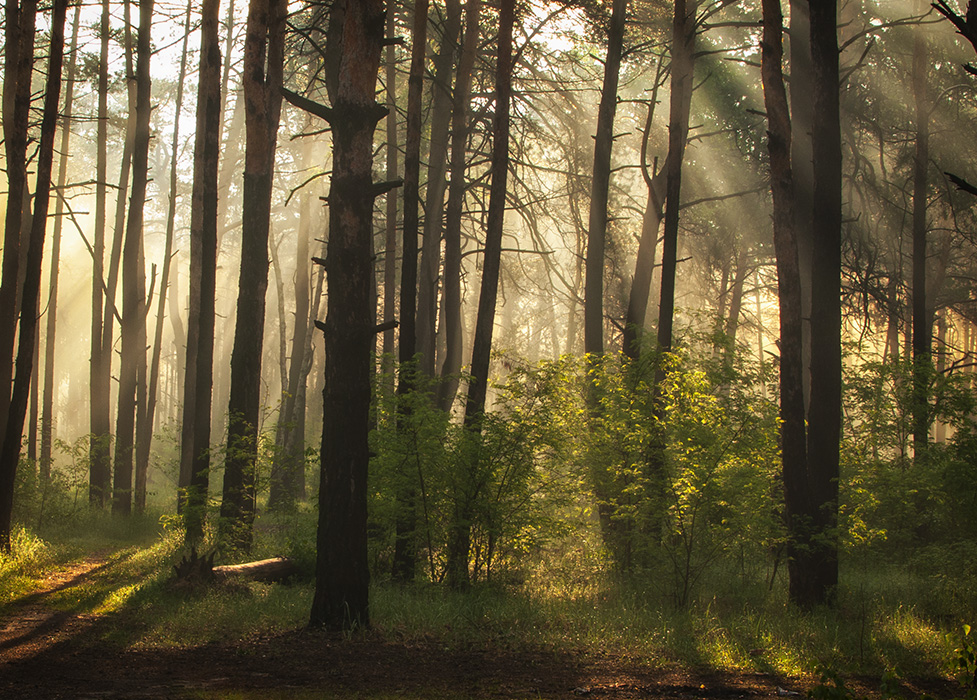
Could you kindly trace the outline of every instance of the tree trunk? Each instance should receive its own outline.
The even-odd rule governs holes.
[[[55,0],[52,11],[50,55],[38,154],[33,217],[27,251],[19,329],[17,358],[3,441],[0,451],[0,551],[9,552],[14,488],[32,376],[36,340],[41,270],[52,174],[54,144],[58,118],[64,43],[64,29],[68,0]]]
[[[64,190],[67,179],[67,168],[70,140],[70,130],[72,115],[74,82],[76,70],[76,54],[80,17],[80,5],[75,7],[69,61],[67,68],[61,139],[57,190],[58,196],[55,207],[54,228],[52,232],[52,244],[45,338],[44,376],[41,415],[40,466],[40,478],[44,484],[49,480],[52,464],[54,393],[54,371],[55,359],[60,248],[64,207]]]
[[[398,201],[399,191],[395,189],[386,194],[383,300],[383,321],[393,320],[397,312],[396,303]],[[385,75],[388,116],[386,123],[386,164],[387,180],[392,181],[399,179],[397,103],[397,47],[392,42],[386,46]],[[382,371],[387,390],[391,395],[394,390],[394,359],[396,328],[392,327],[382,333]],[[395,6],[387,11],[386,31],[387,37],[393,37],[397,32]]]
[[[496,69],[495,111],[491,163],[492,175],[478,308],[474,333],[471,372],[464,418],[465,429],[477,440],[480,434],[485,408],[501,261],[501,253],[509,162],[509,121],[512,74],[512,39],[515,20],[515,0],[502,0],[500,4],[498,49]],[[468,569],[473,509],[481,488],[477,450],[469,458],[469,476],[457,500],[449,537],[447,568],[447,582],[453,588],[466,588],[469,582]]]
[[[6,426],[10,407],[10,388],[14,373],[14,341],[16,336],[18,303],[20,298],[22,242],[28,232],[23,231],[26,201],[29,195],[27,181],[27,150],[36,14],[36,0],[24,0],[19,6],[17,2],[7,2],[5,12],[5,65],[3,91],[3,127],[7,181],[7,194],[3,243],[2,276],[0,280],[0,388],[0,427]],[[0,452],[4,449],[1,437]],[[18,438],[18,453],[21,446]]]
[[[220,131],[222,114],[220,74],[221,64],[218,30],[219,0],[204,0],[202,5],[200,65],[197,99],[197,116],[194,153],[194,179],[191,204],[189,307],[187,325],[187,358],[183,389],[184,407],[181,430],[180,486],[183,491],[186,541],[193,545],[202,539],[209,483],[216,283],[219,193],[217,189],[219,165],[220,138],[214,136]]]
[[[806,575],[791,576],[791,595],[794,600],[806,606],[828,602],[833,595],[838,580],[837,535],[838,482],[841,427],[841,310],[840,293],[841,259],[841,150],[837,24],[836,0],[811,4],[811,37],[816,121],[813,133],[814,165],[813,219],[811,353],[811,389],[808,425],[807,461],[813,530],[811,546],[795,564]]]
[[[332,113],[333,147],[332,183],[330,193],[330,232],[326,261],[328,291],[325,337],[325,375],[315,593],[309,623],[334,629],[349,629],[369,625],[369,572],[367,542],[367,478],[369,459],[368,439],[374,350],[373,267],[371,251],[375,189],[372,179],[374,130],[387,111],[375,102],[384,28],[384,3],[380,0],[348,0],[346,6],[339,77]]]
[[[930,425],[929,389],[933,375],[932,346],[933,315],[927,300],[927,203],[929,144],[929,101],[927,93],[927,46],[920,26],[915,31],[913,50],[912,78],[915,112],[916,139],[913,169],[912,243],[912,316],[913,404],[912,410],[914,458],[922,458],[927,448]]]
[[[115,467],[113,483],[113,513],[127,515],[131,512],[132,498],[133,458],[137,412],[140,408],[137,397],[140,392],[139,372],[140,358],[145,362],[146,340],[145,315],[145,294],[140,288],[145,275],[142,263],[143,218],[148,180],[148,159],[150,138],[151,86],[150,75],[151,31],[153,0],[142,0],[139,7],[139,30],[137,38],[135,130],[132,159],[133,181],[125,233],[122,262],[123,308],[121,331],[122,342],[115,452]]]
[[[99,29],[100,49],[98,68],[98,99],[96,137],[97,141],[96,172],[96,195],[93,243],[92,304],[89,402],[90,434],[89,503],[94,508],[104,508],[111,487],[110,438],[110,424],[108,398],[109,378],[106,373],[109,367],[108,350],[103,344],[103,306],[112,305],[104,297],[107,291],[104,269],[107,188],[108,56],[110,26],[109,19],[109,0],[102,0]]]
[[[416,331],[420,371],[430,378],[436,373],[436,333],[438,290],[438,276],[441,260],[441,240],[446,182],[445,177],[448,153],[449,131],[452,103],[450,86],[452,70],[456,55],[461,18],[461,0],[446,0],[445,19],[439,52],[434,60],[433,96],[430,111],[430,143],[425,200],[425,217],[423,229],[423,246],[420,258]]]
[[[468,112],[470,105],[472,77],[478,41],[480,3],[476,0],[467,0],[465,17],[465,31],[461,55],[457,71],[452,106],[452,120],[450,180],[445,216],[444,288],[442,306],[442,325],[445,331],[445,350],[438,393],[438,404],[442,411],[451,411],[458,389],[463,353],[461,278],[462,271],[461,244],[461,227],[466,189],[466,160],[469,131]]]
[[[613,131],[627,6],[627,0],[613,0],[612,13],[608,30],[608,48],[605,62],[595,141],[590,213],[588,230],[585,287],[585,353],[594,357],[603,355],[605,245],[608,217],[609,184],[611,169],[611,154],[614,137]]]
[[[252,0],[249,8],[245,47],[244,80],[247,140],[245,161],[241,263],[234,343],[231,362],[231,380],[221,518],[225,541],[238,548],[250,549],[255,508],[255,488],[265,303],[268,275],[268,247],[274,162],[280,113],[286,4],[281,0]]]

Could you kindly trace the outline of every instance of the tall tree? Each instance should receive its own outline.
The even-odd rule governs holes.
[[[93,239],[92,302],[89,381],[90,453],[89,496],[90,505],[97,508],[104,507],[111,488],[110,435],[110,424],[108,395],[111,354],[103,343],[103,307],[113,305],[105,296],[107,292],[104,265],[107,187],[108,73],[110,22],[109,0],[102,0],[99,30],[100,47],[98,65],[96,148],[96,195]]]
[[[315,593],[309,623],[339,630],[369,625],[369,571],[367,545],[367,485],[371,390],[375,341],[372,249],[374,198],[385,189],[372,183],[374,130],[388,111],[376,103],[376,90],[384,33],[384,4],[382,0],[346,0],[339,78],[332,109],[333,159],[330,195],[330,231],[326,261],[328,293],[325,338],[326,355]]]
[[[838,581],[837,535],[838,482],[841,429],[841,250],[842,202],[839,55],[837,29],[837,4],[835,0],[811,3],[811,38],[815,112],[818,116],[813,129],[814,168],[812,273],[811,350],[811,387],[808,427],[807,459],[811,533],[810,546],[792,570],[792,596],[805,605],[827,602],[833,594]]]
[[[509,163],[510,105],[512,90],[512,48],[515,19],[515,0],[500,0],[499,25],[495,85],[495,108],[491,162],[491,181],[479,297],[472,351],[471,372],[464,418],[465,429],[477,440],[480,434],[484,415],[498,292]],[[469,582],[469,561],[473,508],[483,484],[479,477],[478,450],[467,456],[470,479],[466,479],[456,501],[448,544],[447,581],[453,588],[465,588]]]
[[[585,287],[585,313],[584,336],[585,352],[594,356],[603,355],[605,247],[608,218],[609,185],[611,170],[611,154],[614,138],[613,129],[618,97],[618,88],[627,6],[627,0],[614,0],[608,31],[608,48],[604,66],[604,73],[596,132],[588,230]]]
[[[139,8],[139,30],[137,35],[135,129],[132,159],[133,179],[122,254],[123,302],[121,333],[122,343],[117,411],[112,513],[130,514],[132,505],[133,463],[138,411],[145,410],[137,398],[145,395],[139,376],[140,364],[145,364],[146,342],[144,271],[142,248],[144,213],[149,172],[151,96],[150,61],[152,52],[151,39],[153,0],[141,0]]]
[[[220,514],[228,542],[239,548],[250,549],[255,508],[255,478],[260,410],[260,381],[268,269],[268,248],[274,163],[281,106],[285,16],[284,0],[250,0],[246,33],[244,76],[246,134],[241,263],[234,343],[231,362],[231,385],[228,409],[228,426],[222,501]]]
[[[183,88],[187,67],[188,45],[194,0],[188,0],[184,29],[184,35],[175,101],[176,114],[171,145],[169,192],[163,259],[159,279],[155,325],[146,397],[145,416],[137,430],[135,504],[138,512],[145,510],[148,471],[159,388],[159,371],[163,341],[163,331],[170,286],[177,198],[177,165],[179,149],[180,123],[184,92]],[[170,309],[171,316],[179,312],[175,309]]]
[[[26,264],[21,305],[17,354],[13,387],[10,394],[2,445],[0,449],[0,551],[9,552],[14,488],[32,378],[35,353],[42,262],[52,175],[54,144],[58,119],[64,44],[64,30],[68,0],[55,0],[52,8],[49,61],[37,162],[37,169],[33,216],[27,246]],[[3,389],[3,400],[8,399],[7,388]]]
[[[77,63],[76,58],[81,5],[76,5],[72,25],[72,35],[66,77],[64,106],[62,120],[59,165],[57,185],[58,198],[56,202],[51,255],[45,336],[45,345],[41,423],[40,476],[45,483],[50,477],[52,462],[54,399],[54,376],[58,302],[60,249],[64,206],[64,190],[67,179],[67,167],[70,142],[70,130],[72,115],[74,83]]]
[[[218,184],[220,138],[216,136],[220,130],[222,112],[221,75],[221,59],[218,30],[220,0],[204,0],[201,7],[201,43],[197,101],[197,120],[194,151],[194,179],[191,204],[189,308],[187,323],[187,347],[183,394],[184,406],[181,431],[180,484],[182,488],[187,542],[192,543],[201,540],[209,483],[215,313],[219,191]]]
[[[467,146],[470,129],[468,119],[471,95],[472,75],[476,58],[479,29],[480,0],[467,0],[465,15],[465,30],[453,95],[450,170],[450,180],[444,222],[444,286],[442,306],[442,324],[445,334],[445,350],[438,393],[438,404],[443,411],[450,411],[457,393],[463,353],[461,279],[462,272],[461,229],[467,178]]]

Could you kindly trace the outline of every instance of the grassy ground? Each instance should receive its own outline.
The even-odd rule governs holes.
[[[574,658],[607,659],[631,666],[811,679],[819,668],[828,667],[850,677],[879,677],[892,669],[905,677],[948,677],[954,660],[954,636],[966,620],[960,616],[961,602],[924,573],[889,564],[847,561],[836,607],[802,613],[789,605],[779,583],[769,591],[761,577],[738,570],[717,571],[699,587],[711,595],[700,595],[687,609],[677,609],[653,585],[624,587],[585,577],[568,586],[557,573],[542,567],[521,584],[479,586],[462,595],[431,585],[401,588],[378,583],[371,593],[372,631],[359,634],[359,641],[459,652],[478,648],[514,654],[542,652]],[[19,530],[13,555],[0,559],[0,607],[5,616],[46,585],[45,577],[82,559],[94,564],[90,572],[46,595],[45,604],[69,614],[112,619],[92,633],[112,648],[135,650],[187,650],[215,644],[243,644],[303,628],[311,604],[312,582],[306,578],[285,586],[253,583],[217,587],[192,595],[172,585],[172,565],[181,555],[179,532],[162,530],[150,519],[121,533],[92,527],[84,539],[69,539],[57,546]],[[329,697],[299,688],[214,695],[203,689],[188,697],[292,698]],[[381,692],[362,696],[379,700],[388,696]],[[435,690],[432,695],[416,694],[410,697],[446,697]]]

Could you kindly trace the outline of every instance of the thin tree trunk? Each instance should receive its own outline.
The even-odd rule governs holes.
[[[55,0],[52,11],[50,51],[38,156],[33,218],[27,250],[19,328],[18,347],[13,386],[7,413],[3,443],[0,449],[0,551],[9,552],[14,488],[32,376],[36,340],[41,270],[52,174],[54,144],[58,117],[64,44],[64,29],[68,0]]]
[[[438,276],[441,260],[441,240],[446,182],[446,172],[452,104],[450,87],[452,70],[456,55],[461,18],[461,0],[446,0],[445,17],[439,53],[434,60],[433,96],[430,112],[430,149],[428,162],[423,239],[419,270],[416,332],[420,371],[431,378],[436,374],[436,333],[438,290]]]
[[[113,513],[128,515],[132,509],[133,463],[140,389],[139,375],[140,355],[144,364],[146,347],[145,308],[145,295],[140,287],[145,275],[142,263],[142,244],[144,211],[148,178],[148,159],[150,139],[151,85],[150,77],[151,35],[153,0],[141,0],[139,8],[139,30],[137,38],[135,132],[132,161],[133,179],[123,249],[123,313],[121,331],[122,342],[115,452],[115,469],[113,483]]]
[[[54,375],[57,317],[59,260],[64,206],[63,198],[67,175],[67,165],[69,152],[76,60],[77,43],[80,20],[80,5],[76,5],[74,15],[69,60],[66,72],[66,83],[62,125],[57,191],[60,195],[56,201],[54,227],[52,234],[52,246],[46,320],[43,392],[41,416],[40,467],[40,477],[45,484],[49,479],[52,463],[54,397]]]
[[[585,286],[585,353],[593,357],[604,355],[603,327],[604,323],[604,283],[606,236],[607,231],[609,188],[611,169],[611,153],[614,139],[613,128],[618,96],[617,94],[627,7],[627,0],[613,0],[612,13],[608,30],[608,48],[605,62],[595,141],[590,213],[588,229]]]
[[[231,388],[228,409],[228,430],[221,512],[225,539],[234,546],[245,550],[250,548],[255,507],[255,488],[265,303],[268,273],[268,248],[274,163],[281,104],[285,17],[285,3],[281,0],[252,0],[249,7],[244,74],[247,142],[245,161],[241,264],[236,325],[231,363]]]
[[[927,76],[927,47],[920,25],[915,32],[913,50],[912,79],[914,99],[916,136],[913,177],[912,237],[913,245],[912,268],[912,287],[913,429],[914,456],[919,459],[924,455],[928,442],[930,423],[929,389],[933,373],[932,352],[933,316],[927,298],[927,203],[929,144],[929,106]]]
[[[309,624],[340,630],[369,626],[369,570],[367,544],[367,477],[369,461],[368,433],[370,424],[371,378],[374,372],[373,353],[375,349],[372,257],[373,209],[377,191],[372,180],[373,137],[377,122],[388,114],[375,100],[384,29],[384,3],[380,0],[347,0],[343,30],[341,64],[333,108],[333,171],[330,193],[330,231],[326,261],[328,291],[325,342],[325,372],[315,594]]]
[[[109,25],[109,0],[102,0],[99,29],[100,49],[98,68],[98,99],[96,137],[97,142],[96,171],[96,194],[93,245],[92,300],[89,404],[90,424],[89,504],[94,508],[104,508],[111,487],[111,468],[109,452],[110,426],[108,395],[109,379],[106,375],[108,350],[103,346],[103,307],[111,304],[104,298],[106,287],[104,268],[107,186],[108,67]]]
[[[470,107],[472,77],[479,33],[479,15],[481,3],[477,0],[467,0],[465,17],[465,31],[461,55],[457,71],[452,109],[450,181],[445,215],[444,296],[442,303],[442,325],[445,331],[445,351],[438,391],[438,404],[442,411],[451,411],[458,389],[463,353],[461,279],[462,269],[461,246],[461,228],[466,188],[466,160],[469,131],[468,114]]]
[[[492,175],[479,298],[472,352],[471,372],[464,418],[465,429],[477,439],[484,415],[501,263],[501,251],[509,164],[510,106],[512,87],[512,39],[515,20],[515,0],[502,0],[500,4],[498,49],[496,70],[495,110],[491,164]],[[456,503],[449,538],[447,567],[447,582],[453,588],[465,588],[469,583],[469,559],[473,510],[482,486],[479,474],[478,455],[470,455],[469,476]]]
[[[396,293],[398,202],[399,190],[392,190],[386,194],[385,228],[383,314],[383,321],[394,319],[396,312]],[[392,181],[399,179],[397,104],[397,47],[391,43],[386,46],[385,67],[385,74],[388,115],[386,122],[386,162],[387,180]],[[394,355],[396,335],[396,329],[392,327],[383,332],[382,339],[382,350],[383,358],[382,371],[388,392],[392,393],[394,389]],[[390,7],[387,12],[386,31],[388,37],[393,37],[396,32],[396,14],[395,7]]]

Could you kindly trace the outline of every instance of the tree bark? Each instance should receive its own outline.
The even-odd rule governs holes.
[[[49,480],[52,464],[54,397],[54,380],[60,249],[64,203],[64,190],[67,179],[67,166],[70,142],[70,129],[72,116],[74,84],[76,69],[76,54],[80,17],[80,4],[75,9],[66,78],[65,95],[61,129],[60,153],[57,190],[58,196],[55,206],[55,215],[52,242],[45,337],[45,347],[41,417],[41,430],[39,470],[41,480],[44,484]]]
[[[588,229],[585,286],[585,353],[594,357],[604,355],[603,327],[604,323],[604,283],[606,236],[607,232],[609,188],[611,169],[611,155],[614,137],[613,131],[627,7],[627,0],[614,0],[608,31],[608,47],[606,56],[595,140],[590,212]]]
[[[837,8],[835,0],[811,4],[811,40],[814,75],[814,108],[818,117],[813,130],[814,167],[813,218],[811,350],[811,391],[808,418],[808,492],[812,502],[812,546],[798,562],[807,574],[802,577],[792,577],[792,598],[806,606],[828,602],[834,594],[838,579],[837,536],[836,532],[841,421],[841,316],[840,290],[841,266],[841,167],[842,163],[839,96],[839,55],[837,35]]]
[[[64,43],[64,29],[68,0],[55,0],[52,10],[50,55],[38,154],[34,209],[27,253],[20,316],[18,346],[13,388],[9,398],[3,443],[0,449],[0,551],[10,552],[13,496],[32,376],[36,340],[41,270],[52,174],[54,144],[58,118]]]
[[[220,139],[215,137],[222,122],[221,60],[218,31],[219,0],[204,0],[201,9],[201,43],[197,101],[197,118],[194,153],[194,179],[191,204],[189,307],[187,325],[187,357],[183,391],[184,403],[181,431],[180,485],[183,490],[186,541],[193,545],[202,539],[209,482],[211,421],[219,196],[218,183]]]
[[[245,46],[244,80],[247,140],[245,161],[241,264],[235,334],[231,363],[231,387],[228,408],[228,423],[221,517],[224,539],[236,548],[250,549],[255,511],[255,488],[265,303],[268,275],[268,246],[275,151],[280,114],[286,4],[281,0],[252,0],[249,9]]]
[[[135,129],[132,158],[133,181],[122,253],[123,310],[121,330],[122,346],[117,411],[112,513],[127,515],[132,511],[133,463],[137,417],[140,406],[137,396],[141,395],[139,377],[140,354],[144,364],[146,347],[145,296],[141,288],[145,277],[142,252],[143,220],[148,180],[148,160],[150,139],[151,85],[150,76],[151,32],[153,0],[141,0],[139,7],[139,30],[137,40]]]
[[[446,207],[444,229],[445,248],[444,259],[444,286],[442,306],[442,324],[445,330],[445,352],[438,392],[438,404],[442,411],[451,411],[458,389],[463,353],[461,278],[462,271],[461,244],[461,228],[466,188],[466,160],[469,131],[468,114],[470,107],[472,77],[479,33],[479,13],[481,3],[476,0],[466,2],[465,27],[461,57],[457,68],[452,110],[450,181]]]
[[[369,625],[369,572],[367,542],[367,479],[369,460],[368,440],[374,348],[373,267],[371,249],[375,192],[372,177],[374,132],[378,121],[388,114],[375,100],[385,22],[383,0],[347,0],[342,38],[342,56],[333,110],[333,160],[330,196],[330,232],[326,261],[328,291],[325,337],[325,374],[315,592],[309,624],[335,629],[349,629]]]

